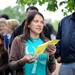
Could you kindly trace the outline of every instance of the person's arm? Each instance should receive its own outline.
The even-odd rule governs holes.
[[[30,63],[34,62],[37,58],[32,56],[33,55],[24,55],[22,58],[21,53],[21,49],[20,51],[21,47],[22,46],[23,46],[20,39],[18,38],[20,37],[17,37],[13,40],[10,53],[9,58],[9,62],[10,60],[9,65],[10,69],[15,70],[19,69],[23,67],[24,64],[25,66],[25,63]]]
[[[47,66],[51,74],[52,73],[55,71],[56,67],[56,63],[54,55],[50,56],[49,55],[49,59],[47,63]]]
[[[20,59],[20,50],[19,46],[20,48],[19,41],[18,37],[17,37],[13,40],[12,44],[11,49],[9,56],[9,65],[11,69],[16,69],[22,66],[23,64]]]
[[[51,73],[55,71],[56,67],[56,63],[54,55],[56,51],[56,46],[52,45],[48,45],[47,49],[46,50],[48,54],[48,59],[47,66],[50,72]]]

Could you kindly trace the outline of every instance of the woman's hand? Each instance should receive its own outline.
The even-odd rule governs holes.
[[[52,45],[48,45],[47,51],[49,54],[50,55],[54,55],[56,51],[56,46]]]
[[[37,58],[37,56],[34,56],[34,57],[31,55],[25,55],[21,60],[21,61],[26,63],[30,63],[34,62]]]

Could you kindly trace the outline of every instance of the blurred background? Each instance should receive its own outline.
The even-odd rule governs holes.
[[[27,7],[32,5],[36,6],[43,15],[44,15],[46,22],[51,23],[56,31],[57,31],[59,21],[65,16],[71,14],[69,13],[74,12],[75,0],[0,0],[0,14],[5,14],[9,15],[10,18],[14,18],[19,20],[20,23],[22,23],[23,19],[24,21],[25,15],[24,17],[25,13]]]

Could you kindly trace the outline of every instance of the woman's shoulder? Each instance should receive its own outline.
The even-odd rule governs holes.
[[[20,43],[25,41],[25,40],[23,33],[22,35],[16,36],[14,40],[13,41],[13,42]]]
[[[18,40],[23,39],[24,35],[22,34],[15,37],[16,41],[18,38]]]

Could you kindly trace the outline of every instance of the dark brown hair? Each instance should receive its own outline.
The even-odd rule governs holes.
[[[29,14],[27,18],[25,23],[24,30],[25,40],[31,39],[30,38],[30,28],[29,30],[28,25],[32,22],[34,18],[37,14],[41,16],[43,19],[44,21],[44,19],[43,15],[39,12],[33,12]],[[41,33],[40,36],[41,39],[44,39],[45,38],[43,33]]]
[[[26,13],[28,10],[36,10],[38,13],[38,8],[34,6],[30,6],[26,9]]]

